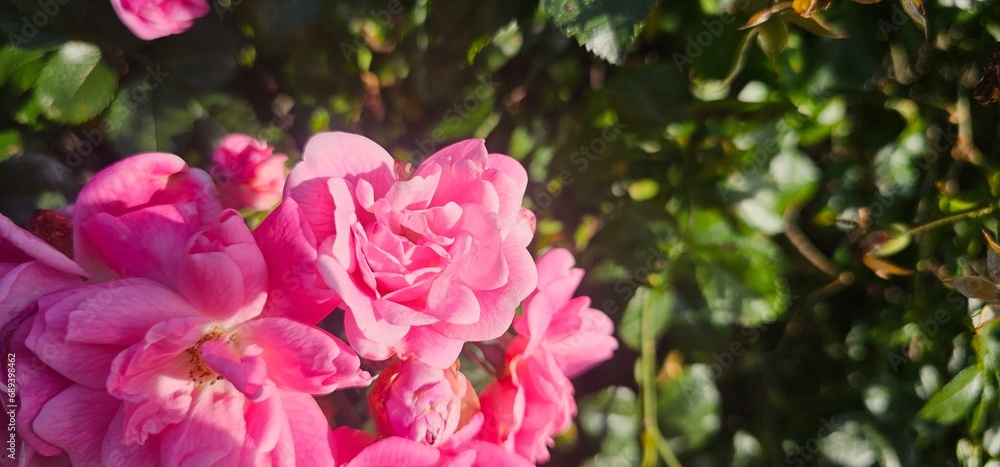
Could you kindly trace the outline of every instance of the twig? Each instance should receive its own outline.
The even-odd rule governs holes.
[[[785,236],[800,253],[806,259],[818,269],[824,273],[834,278],[841,278],[841,273],[836,265],[829,259],[817,248],[812,243],[804,233],[794,222],[798,217],[799,209],[796,207],[790,207],[785,213],[786,228],[784,232]]]

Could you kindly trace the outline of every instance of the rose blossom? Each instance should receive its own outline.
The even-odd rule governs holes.
[[[443,444],[458,429],[465,425],[473,415],[479,411],[479,401],[470,383],[457,369],[457,363],[446,370],[431,367],[419,361],[412,359],[393,363],[383,371],[375,381],[369,398],[371,410],[378,432],[383,435],[393,435],[407,438],[434,447]]]
[[[207,173],[187,168],[177,156],[153,153],[131,157],[97,174],[80,194],[74,213],[74,242],[78,257],[109,279],[105,282],[43,296],[23,345],[52,371],[35,373],[32,385],[20,391],[24,407],[33,410],[17,422],[28,424],[29,446],[40,455],[66,454],[75,466],[96,462],[112,465],[129,465],[231,462],[243,465],[300,463],[313,466],[332,463],[329,425],[312,395],[369,383],[369,375],[359,370],[360,361],[346,345],[324,331],[292,319],[260,317],[266,298],[267,270],[263,258],[242,218],[234,210],[220,211],[209,195],[213,187]]]
[[[204,0],[111,0],[112,5],[120,20],[139,38],[147,41],[169,35],[180,33],[190,28],[194,20],[208,13],[210,9],[208,1]]]
[[[311,294],[314,304],[289,302],[278,314],[306,306],[318,322],[340,299],[348,312],[345,321],[349,342],[364,358],[383,360],[395,356],[416,358],[442,369],[455,361],[464,342],[494,339],[507,331],[517,306],[535,287],[537,273],[526,247],[534,232],[534,215],[520,207],[528,178],[523,167],[509,156],[488,153],[482,140],[468,140],[445,148],[430,157],[413,172],[395,162],[384,149],[364,137],[342,133],[325,133],[314,136],[305,147],[303,161],[292,171],[286,183],[284,201],[277,209],[271,225],[262,224],[257,233],[271,238],[261,244],[269,263],[286,275],[282,282],[301,283],[299,298]],[[318,270],[327,287],[314,281]]]
[[[536,264],[538,271],[538,289],[524,302],[524,313],[515,319],[514,327],[518,334],[530,339],[524,353],[531,354],[536,346],[543,346],[550,352],[566,377],[573,377],[610,358],[619,345],[613,335],[614,325],[610,318],[602,312],[590,307],[591,299],[585,296],[572,298],[583,277],[583,269],[573,268],[574,258],[568,250],[557,248],[547,252],[539,258]]]
[[[479,401],[470,383],[458,370],[458,363],[444,370],[429,366],[417,360],[412,359],[395,362],[384,369],[374,384],[369,397],[369,406],[381,439],[377,440],[369,434],[344,427],[334,430],[333,449],[337,464],[358,467],[377,465],[412,466],[494,466],[498,465],[521,466],[531,465],[522,458],[498,445],[475,439],[483,424],[483,416],[479,411]]]
[[[285,164],[287,156],[280,154],[273,154],[274,148],[263,141],[256,140],[247,135],[235,133],[224,137],[213,155],[213,164],[211,172],[220,184],[220,196],[225,207],[239,209],[246,207],[261,211],[274,207],[280,200],[286,174]]]
[[[544,348],[537,348],[533,354],[523,354],[525,341],[518,338],[511,343],[508,353],[505,375],[483,389],[480,395],[485,424],[479,435],[480,439],[498,444],[519,454],[531,462],[545,462],[549,460],[548,447],[554,445],[553,436],[569,428],[576,411],[573,385],[562,372],[552,355]]]
[[[529,467],[533,465],[520,456],[497,445],[474,438],[484,423],[482,413],[476,413],[468,423],[437,448],[405,437],[391,436],[378,439],[367,433],[345,427],[334,430],[332,441],[334,456],[337,466],[358,467],[381,466],[408,467],[492,467],[498,466],[515,467]]]
[[[89,275],[69,258],[49,244],[25,230],[17,226],[8,218],[0,215],[0,328],[41,296],[61,289],[83,285],[83,279]]]
[[[510,344],[506,352],[505,374],[484,389],[481,395],[482,410],[487,420],[479,438],[503,445],[533,462],[545,462],[549,459],[548,446],[554,445],[553,436],[568,428],[576,411],[573,386],[567,377],[578,374],[611,357],[618,344],[612,335],[613,323],[604,313],[590,308],[590,299],[586,297],[571,298],[583,277],[583,271],[573,267],[574,261],[571,253],[564,249],[552,249],[537,260],[538,289],[525,301],[523,315],[515,319],[514,326],[519,334]]]

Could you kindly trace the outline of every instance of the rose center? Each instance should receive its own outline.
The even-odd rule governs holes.
[[[225,379],[213,370],[204,359],[202,355],[202,347],[205,343],[219,339],[224,339],[228,344],[235,336],[235,331],[226,331],[222,330],[217,327],[214,327],[191,347],[184,351],[188,355],[190,366],[189,373],[189,379],[197,384],[199,388],[203,388],[205,384],[214,385],[216,381]]]

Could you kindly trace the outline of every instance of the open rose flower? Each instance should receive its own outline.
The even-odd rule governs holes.
[[[211,177],[201,170],[189,168],[185,162],[175,155],[163,153],[144,153],[127,158],[97,173],[81,191],[73,210],[73,248],[76,262],[99,280],[132,277],[145,277],[172,286],[178,285],[180,260],[189,240],[206,225],[217,223],[222,210]]]
[[[244,465],[301,463],[308,466],[333,463],[328,422],[311,394],[325,394],[341,387],[367,385],[370,379],[349,347],[324,331],[292,319],[260,317],[266,299],[267,271],[263,258],[243,220],[235,210],[220,211],[201,195],[208,175],[186,167],[178,157],[165,154],[146,154],[127,159],[95,177],[80,195],[74,214],[76,249],[87,256],[88,263],[112,277],[105,282],[46,295],[38,300],[38,312],[23,345],[56,374],[38,374],[37,387],[23,388],[33,410],[29,422],[35,451],[47,455],[63,451],[74,465],[212,464],[221,461]]]
[[[550,459],[548,448],[554,445],[553,437],[569,428],[576,411],[573,384],[562,372],[552,355],[545,348],[537,348],[533,354],[523,354],[526,341],[515,339],[509,348],[505,374],[497,381],[484,388],[480,395],[485,424],[479,435],[480,439],[503,446],[530,461],[544,463]]]
[[[503,334],[511,323],[516,306],[536,287],[536,269],[526,247],[534,232],[534,216],[520,207],[527,182],[526,171],[511,157],[488,153],[482,140],[467,140],[440,150],[412,172],[405,164],[397,164],[384,149],[364,137],[342,133],[325,133],[314,136],[306,146],[301,164],[294,168],[286,183],[285,198],[270,227],[262,225],[265,234],[285,225],[285,236],[267,234],[273,241],[261,244],[272,268],[286,266],[280,256],[307,266],[291,273],[290,282],[297,278],[320,300],[331,300],[313,309],[318,321],[339,296],[347,310],[346,327],[349,343],[365,358],[383,360],[395,355],[417,358],[437,368],[445,368],[455,361],[465,341],[491,340]],[[323,275],[328,291],[310,281],[317,270]]]
[[[112,5],[120,20],[140,39],[149,40],[183,32],[190,28],[194,20],[203,16],[211,10],[208,0],[111,0]]]
[[[457,369],[457,364],[445,370],[432,367],[416,360],[412,359],[393,363],[383,371],[375,381],[369,398],[371,410],[378,432],[383,435],[404,437],[434,447],[442,445],[479,410],[479,401],[471,384]]]
[[[514,326],[518,333],[507,349],[504,375],[486,387],[481,394],[482,410],[487,420],[479,438],[503,445],[533,462],[546,462],[549,458],[548,447],[554,445],[552,437],[568,428],[576,411],[573,386],[568,377],[578,374],[609,358],[617,347],[617,340],[612,336],[614,323],[603,313],[590,307],[589,297],[572,298],[583,276],[583,271],[573,267],[574,261],[571,253],[564,249],[553,249],[538,259],[538,289],[525,301],[523,315],[515,319]]]
[[[282,154],[273,154],[274,148],[263,141],[256,140],[246,134],[229,134],[223,138],[213,155],[213,164],[211,172],[220,185],[220,197],[225,207],[234,209],[249,208],[260,211],[272,208],[280,201],[286,175],[285,163],[288,157]]]
[[[585,296],[572,298],[583,276],[583,269],[573,268],[574,258],[568,250],[557,248],[547,252],[537,260],[538,288],[525,302],[523,314],[515,319],[514,326],[519,335],[529,339],[524,353],[532,354],[536,346],[546,347],[566,376],[573,377],[610,358],[618,346],[617,339],[613,336],[614,328],[612,320],[604,313],[590,307],[591,299]]]

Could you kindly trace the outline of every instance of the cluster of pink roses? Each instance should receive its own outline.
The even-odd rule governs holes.
[[[568,251],[555,248],[534,262],[526,247],[534,234],[534,216],[520,205],[528,181],[523,167],[507,156],[488,153],[481,139],[445,147],[414,170],[362,136],[327,132],[309,140],[302,160],[285,179],[284,156],[243,134],[227,137],[215,155],[212,176],[167,153],[144,153],[124,160],[97,174],[85,187],[68,215],[47,211],[24,230],[0,215],[0,343],[16,360],[7,408],[16,412],[17,454],[25,465],[126,465],[383,465],[418,466],[527,465],[548,460],[552,437],[569,427],[576,408],[569,378],[610,357],[616,346],[611,319],[590,307],[589,297],[572,298],[583,274]],[[343,388],[368,386],[377,436],[344,426],[333,430],[314,397]],[[479,395],[457,367],[465,343],[499,339],[507,344],[504,365]],[[336,308],[343,309],[347,344],[317,325]],[[235,208],[267,209],[281,202],[252,233]],[[386,363],[376,379],[363,369],[360,357]],[[517,337],[501,339],[513,324]]]

